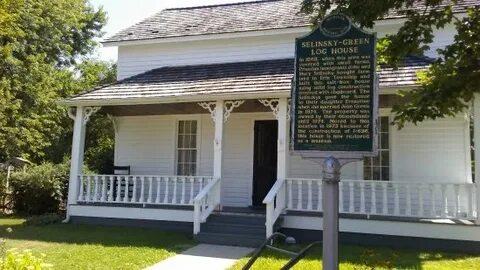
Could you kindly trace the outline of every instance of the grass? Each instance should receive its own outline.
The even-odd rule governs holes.
[[[0,237],[6,239],[6,248],[16,248],[20,250],[29,249],[36,255],[45,254],[44,262],[53,264],[53,269],[143,269],[194,245],[193,240],[187,235],[160,231],[152,229],[94,226],[90,225],[56,224],[40,226],[30,226],[22,225],[24,219],[0,217]],[[6,228],[12,228],[12,232],[8,233]]]
[[[382,248],[369,248],[357,246],[341,246],[339,250],[340,270],[368,270],[373,269],[377,270],[386,269],[408,269],[453,270],[459,269],[463,270],[476,269],[480,269],[480,256],[451,253],[418,251],[412,250],[397,250]],[[280,269],[290,258],[269,250],[264,252],[262,256],[256,261],[251,269],[272,270]],[[309,270],[316,269],[321,269],[321,261],[322,251],[320,247],[312,250],[307,257],[300,261],[293,269]],[[245,265],[250,257],[245,257],[235,264],[230,270],[239,270]],[[301,248],[297,246],[296,250]]]

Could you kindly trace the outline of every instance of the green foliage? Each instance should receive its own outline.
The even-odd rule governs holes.
[[[342,13],[352,18],[353,21],[362,27],[371,28],[375,25],[375,21],[384,17],[390,12],[394,11],[405,16],[405,21],[395,34],[390,34],[379,40],[377,47],[378,63],[397,65],[406,55],[421,55],[429,49],[434,37],[434,31],[453,24],[456,31],[454,43],[439,51],[439,57],[426,73],[420,75],[419,87],[413,91],[404,91],[400,94],[405,97],[406,103],[402,105],[394,107],[395,116],[394,120],[400,128],[407,122],[417,123],[425,120],[454,115],[464,110],[472,99],[475,93],[480,93],[480,27],[480,6],[468,8],[467,16],[461,17],[453,13],[453,6],[457,4],[457,0],[444,1],[440,0],[391,0],[385,1],[363,0],[302,0],[302,12],[310,14],[314,25],[330,11],[334,13]],[[422,3],[425,8],[414,8]]]
[[[66,108],[58,104],[59,100],[89,89],[97,85],[114,81],[115,77],[115,65],[98,61],[91,61],[85,58],[96,48],[95,38],[102,36],[101,29],[106,21],[106,14],[101,10],[96,10],[85,0],[38,0],[34,1],[16,0],[1,0],[0,5],[0,75],[0,161],[19,156],[27,158],[37,164],[46,161],[61,162],[69,150],[70,144],[71,120],[66,117]],[[109,148],[103,144],[106,139],[101,139],[101,149]],[[96,152],[102,155],[105,150]]]
[[[36,226],[41,225],[45,225],[59,223],[63,220],[64,220],[64,216],[57,213],[48,213],[44,214],[35,216],[31,216],[26,219],[25,222],[26,225],[34,225]]]
[[[13,206],[14,212],[19,214],[34,215],[38,215],[46,213],[56,213],[60,211],[66,198],[69,168],[67,163],[59,164],[45,163],[41,165],[31,167],[25,172],[17,172],[12,175],[11,182]]]
[[[0,270],[32,270],[51,269],[51,265],[47,264],[43,262],[43,258],[39,258],[34,256],[31,251],[27,250],[20,252],[15,249],[11,249],[6,252],[4,259],[0,259]]]

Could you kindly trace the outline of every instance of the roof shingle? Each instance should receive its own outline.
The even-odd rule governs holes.
[[[166,9],[104,40],[104,43],[124,41],[142,40],[188,36],[267,30],[278,29],[283,29],[309,26],[309,19],[307,15],[299,13],[301,0],[265,0],[261,1],[255,1],[218,5],[184,8]],[[480,5],[480,0],[459,0],[458,4],[454,7],[454,12],[460,12],[464,11],[466,7]],[[400,18],[404,16],[401,12],[393,11],[385,18]],[[416,5],[413,9],[419,9],[422,5]]]
[[[291,92],[291,81],[294,71],[294,59],[280,59],[261,61],[202,65],[171,67],[162,67],[125,79],[114,84],[99,88],[73,97],[67,100],[66,103],[73,103],[89,101],[105,101],[145,99],[157,99],[177,97],[197,96],[272,93]],[[407,87],[415,85],[416,79],[416,72],[427,67],[431,63],[430,59],[422,57],[409,57],[396,69],[384,65],[378,73],[380,78],[380,87]]]

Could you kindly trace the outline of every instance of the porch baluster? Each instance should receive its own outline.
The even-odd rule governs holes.
[[[424,194],[423,189],[424,185],[422,184],[418,187],[419,199],[419,205],[418,216],[423,217],[424,215]]]
[[[293,193],[292,195],[293,190],[292,185],[293,185],[292,180],[288,180],[287,182],[288,186],[288,208],[291,209],[292,209],[293,205]],[[321,202],[318,203],[321,204]],[[319,193],[321,193],[320,191]]]
[[[164,204],[167,204],[168,203],[169,189],[169,177],[164,177],[165,183],[165,189],[164,200]]]
[[[371,214],[375,214],[377,213],[376,206],[376,183],[374,182],[370,182],[371,184],[371,198],[372,196],[371,203],[371,207],[370,212]]]
[[[152,196],[153,190],[153,179],[154,177],[152,176],[150,177],[148,177],[148,184],[149,182],[148,186],[149,186],[148,192],[148,196],[147,201],[148,203],[152,203],[152,198],[153,200]]]
[[[189,204],[193,204],[193,200],[194,188],[195,177],[191,177],[190,180],[190,195]]]
[[[140,191],[140,197],[138,201],[140,203],[144,203],[145,201],[144,195],[145,191],[145,180],[146,176],[140,176],[140,182],[141,186]],[[135,190],[136,192],[136,189]]]
[[[79,192],[78,201],[83,201],[84,197],[84,183],[85,185],[84,177],[83,175],[79,175],[78,178],[80,183]]]
[[[135,203],[136,201],[137,203],[137,182],[138,178],[137,176],[133,176],[132,178],[133,184],[133,188],[131,202]]]
[[[383,196],[383,202],[382,213],[385,215],[389,214],[388,213],[388,205],[387,188],[387,184],[386,182],[382,182]]]
[[[452,187],[454,187],[454,211],[453,216],[458,217],[460,216],[461,210],[460,203],[459,190],[459,186],[460,185],[456,184]]]
[[[109,176],[110,187],[108,197],[108,201],[111,202],[115,199],[113,198],[114,190],[114,176]]]
[[[473,217],[473,206],[472,208],[473,201],[472,199],[475,191],[473,187],[474,187],[472,184],[472,188],[470,188],[467,186],[465,186],[465,190],[467,194],[467,217]]]
[[[364,182],[362,182],[364,181],[360,182],[360,213],[365,213],[365,193]]]
[[[443,217],[447,217],[448,215],[448,206],[447,189],[447,185],[441,184],[440,185],[441,189],[442,201],[442,209],[441,216]]]
[[[182,177],[181,179],[182,185],[182,191],[180,203],[181,204],[183,205],[185,202],[185,189],[186,181],[186,177]]]
[[[322,202],[322,182],[321,180],[317,180],[318,189],[318,193],[317,210],[319,211],[323,211]]]
[[[435,192],[435,188],[434,184],[430,184],[430,188],[431,204],[431,215],[432,217],[436,217],[436,210],[435,195],[434,190]]]
[[[394,189],[394,215],[399,216],[400,214],[399,196],[399,184],[397,183],[392,183],[392,185]]]
[[[411,216],[412,212],[411,201],[411,191],[410,186],[407,182],[405,185],[406,193],[406,205],[407,203],[406,210],[406,214],[407,216]]]
[[[101,196],[100,200],[101,202],[105,202],[106,198],[106,196],[107,190],[106,192],[107,186],[107,176],[101,176]]]
[[[297,183],[298,191],[298,195],[297,208],[298,210],[302,210],[302,199],[303,201],[302,194],[302,180],[299,180]]]
[[[119,177],[115,177],[117,182],[117,188],[116,197],[115,201],[117,202],[120,202],[121,198],[121,179],[123,178]]]
[[[177,186],[178,178],[176,177],[172,177],[173,187],[173,193],[171,203],[174,204],[176,203],[177,197],[176,199],[177,193]]]
[[[307,208],[308,210],[312,210],[312,180],[308,180],[307,184],[308,188]]]
[[[128,202],[129,184],[129,176],[127,176],[123,177],[123,178],[125,182],[124,195],[123,201],[126,203]]]
[[[87,202],[91,200],[91,181],[93,177],[92,175],[91,177],[87,177],[87,191],[85,201],[87,201]]]
[[[93,176],[94,182],[94,191],[93,200],[95,203],[98,199],[99,187],[99,180],[98,182],[99,176]]]
[[[348,184],[349,196],[348,209],[348,213],[353,213],[354,211],[354,182],[350,181]]]
[[[160,203],[160,199],[161,193],[160,195],[161,187],[161,181],[162,177],[156,177],[157,188],[156,191],[156,196],[155,203],[158,204]]]

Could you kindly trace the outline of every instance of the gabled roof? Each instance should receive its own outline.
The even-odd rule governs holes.
[[[229,4],[181,8],[166,9],[106,39],[103,43],[177,37],[230,33],[293,28],[309,26],[309,17],[305,14],[299,13],[300,9],[301,0],[265,0],[261,1],[254,1]],[[480,0],[459,0],[458,4],[454,7],[454,12],[463,12],[467,7],[471,6],[480,5]],[[397,11],[392,11],[385,19],[405,17]],[[417,4],[413,9],[419,9],[424,6]]]
[[[196,98],[202,100],[220,96],[233,99],[237,95],[250,95],[254,98],[260,95],[273,97],[278,94],[289,95],[291,88],[291,81],[294,71],[294,59],[280,59],[278,60],[270,60],[250,62],[228,63],[188,66],[166,67],[159,68],[128,78],[113,84],[80,94],[69,99],[64,103],[71,104],[88,103],[117,104],[125,102],[152,103],[159,102],[163,100],[180,100],[190,98]],[[432,60],[422,57],[409,57],[396,69],[386,66],[381,67],[379,73],[380,87],[410,87],[416,85],[416,72],[427,68]]]

